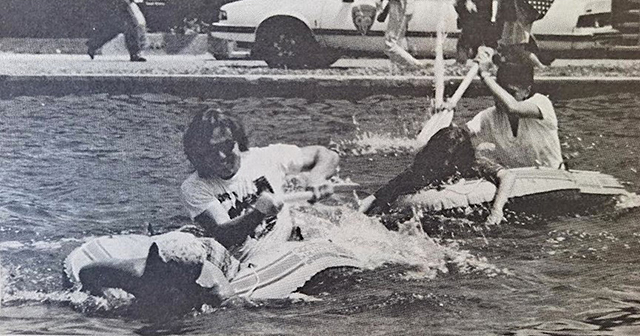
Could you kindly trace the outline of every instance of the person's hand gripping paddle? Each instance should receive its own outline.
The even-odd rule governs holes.
[[[420,148],[426,145],[431,137],[440,130],[451,125],[455,107],[478,73],[479,69],[479,64],[474,62],[471,68],[460,84],[455,92],[446,102],[442,103],[438,106],[436,101],[435,111],[423,127],[417,138]]]

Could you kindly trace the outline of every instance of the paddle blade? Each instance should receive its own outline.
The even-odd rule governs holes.
[[[417,138],[419,148],[424,147],[428,142],[438,131],[451,125],[453,118],[454,111],[450,109],[448,110],[442,110],[432,115],[430,119],[426,122],[422,129]]]

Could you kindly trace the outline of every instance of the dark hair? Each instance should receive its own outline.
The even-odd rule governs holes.
[[[412,166],[413,170],[420,171],[426,179],[434,181],[444,179],[457,173],[465,171],[471,168],[475,159],[475,150],[473,146],[469,132],[462,128],[454,125],[452,125],[438,131],[429,141],[425,147],[417,153],[414,162]]]
[[[387,212],[390,208],[392,203],[401,195],[413,193],[425,187],[437,187],[443,182],[459,173],[463,174],[471,169],[475,160],[475,151],[468,130],[452,125],[438,131],[416,155],[412,165],[375,192],[376,202],[370,213]]]
[[[502,63],[498,66],[497,77],[497,81],[501,86],[510,85],[516,85],[519,87],[529,87],[533,85],[534,79],[534,71],[533,66],[526,64],[506,62]]]
[[[248,150],[248,139],[242,123],[237,119],[225,113],[218,109],[208,108],[196,113],[183,136],[183,143],[184,151],[188,159],[195,168],[199,170],[202,155],[205,155],[207,149],[210,145],[214,130],[221,127],[229,129],[231,133],[233,140],[237,142],[240,150],[244,152]]]

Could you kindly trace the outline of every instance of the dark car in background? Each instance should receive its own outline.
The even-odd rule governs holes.
[[[0,15],[0,37],[31,38],[78,38],[87,37],[90,30],[93,13],[100,7],[100,3],[114,0],[1,0]],[[186,26],[205,27],[217,20],[219,7],[234,0],[144,0],[139,6],[145,15],[149,33],[174,31],[179,34]]]
[[[210,24],[217,21],[219,16],[219,7],[235,0],[144,0],[140,7],[146,17],[148,30],[151,32],[172,32],[181,33],[187,30],[199,29],[199,32],[206,32]]]

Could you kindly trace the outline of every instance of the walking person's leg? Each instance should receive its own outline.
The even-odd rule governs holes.
[[[128,16],[129,16],[125,22],[125,29],[124,33],[126,46],[130,56],[130,60],[136,62],[143,62],[147,60],[141,56],[141,52],[144,48],[146,44],[146,21],[142,13],[139,8],[135,3],[131,3],[128,9]]]
[[[393,63],[397,64],[403,67],[412,68],[420,68],[425,65],[416,59],[403,48],[403,45],[406,45],[405,36],[408,23],[412,15],[405,15],[405,10],[401,2],[397,1],[391,1],[389,4],[389,15],[387,28],[385,34],[385,53]]]
[[[101,48],[108,42],[117,36],[121,31],[121,29],[112,23],[102,22],[104,23],[99,23],[93,26],[91,31],[89,40],[86,42],[87,48],[87,52],[91,59],[94,59],[96,52]]]

